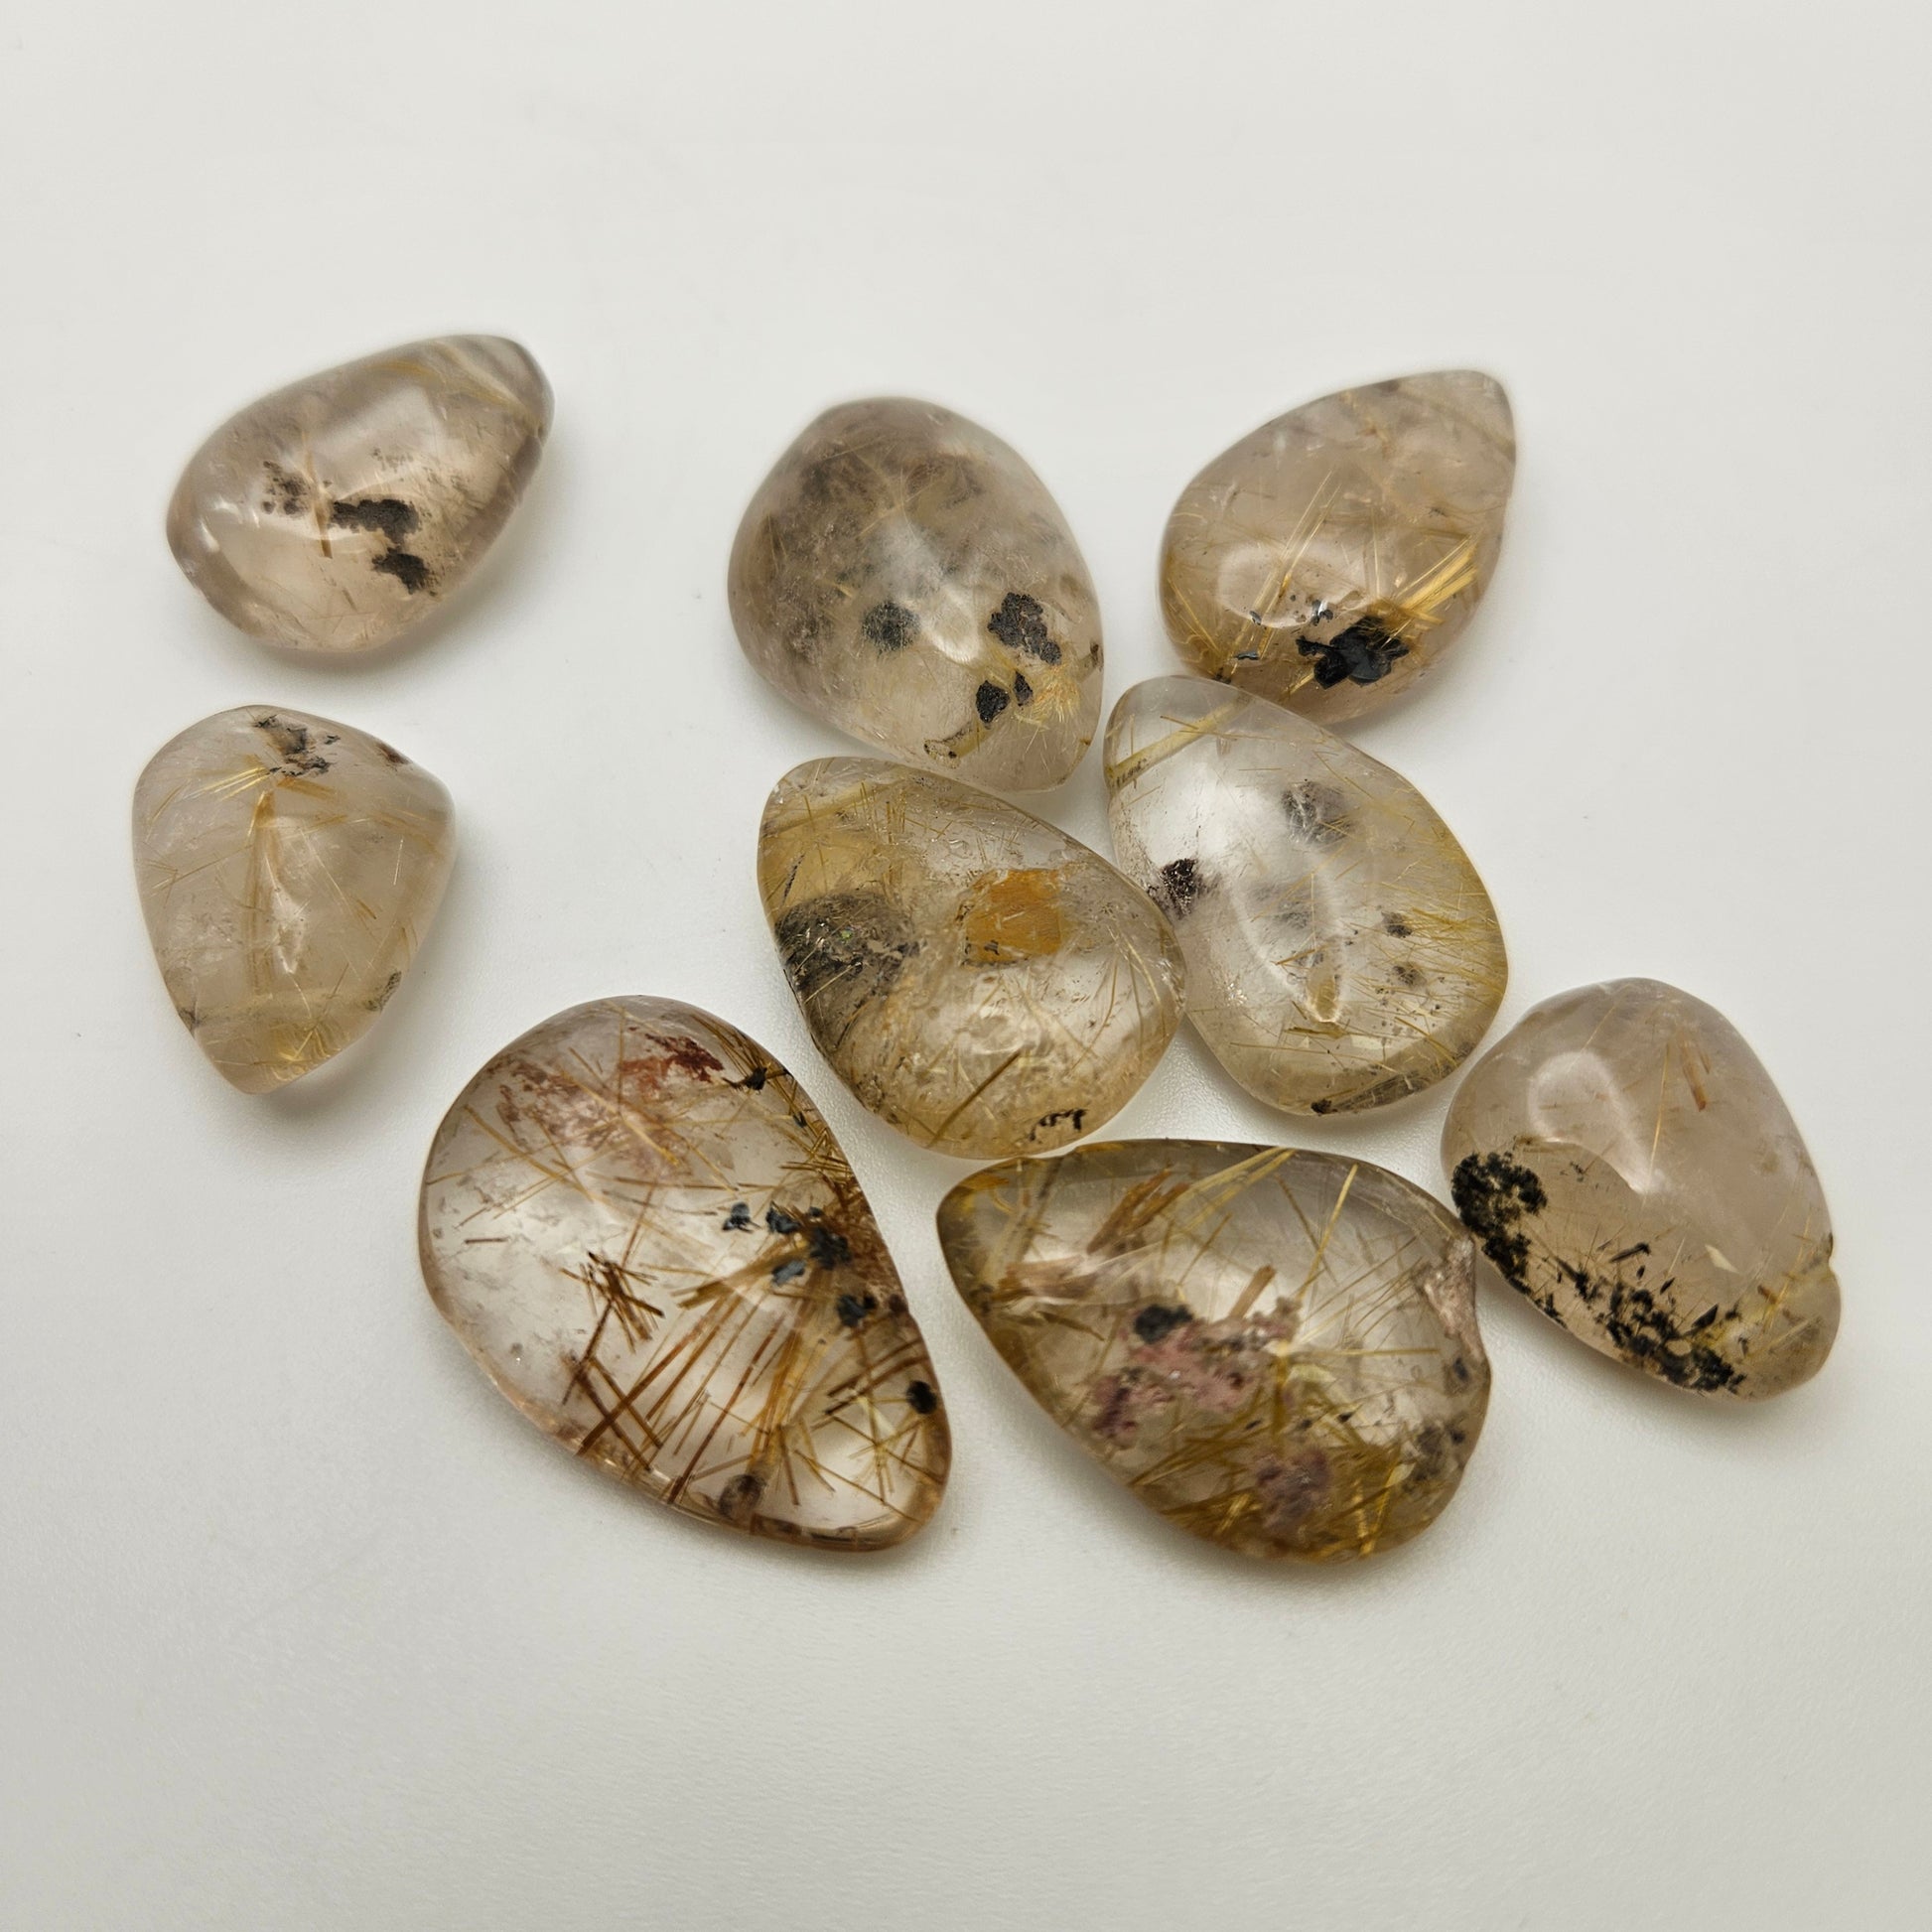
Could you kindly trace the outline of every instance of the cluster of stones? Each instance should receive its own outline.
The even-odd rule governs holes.
[[[1478,1439],[1490,1388],[1474,1283],[1492,1273],[1592,1347],[1681,1389],[1741,1399],[1778,1394],[1817,1372],[1838,1324],[1829,1215],[1804,1144],[1762,1066],[1720,1014],[1649,980],[1582,989],[1537,1006],[1462,1081],[1443,1141],[1454,1211],[1379,1167],[1314,1150],[1155,1139],[1084,1142],[1134,1098],[1184,1017],[1246,1091],[1291,1115],[1369,1110],[1442,1081],[1475,1049],[1501,1006],[1508,968],[1495,908],[1456,838],[1412,783],[1329,730],[1415,684],[1460,634],[1495,566],[1514,468],[1514,430],[1501,386],[1463,370],[1329,395],[1260,428],[1207,466],[1180,495],[1164,540],[1162,607],[1191,676],[1149,679],[1119,698],[1104,744],[1114,864],[995,792],[1054,787],[1078,764],[1099,724],[1102,647],[1094,586],[1054,498],[1010,446],[949,410],[892,398],[834,408],[806,428],[752,498],[730,558],[730,608],[747,656],[781,692],[889,757],[821,759],[779,779],[759,832],[757,881],[779,960],[819,1053],[865,1108],[928,1150],[992,1163],[945,1195],[937,1227],[958,1291],[1004,1360],[1074,1441],[1169,1521],[1240,1554],[1324,1561],[1364,1557],[1414,1537],[1448,1505]],[[766,1537],[850,1551],[896,1544],[931,1517],[950,1461],[939,1380],[860,1183],[810,1097],[768,1051],[721,1019],[665,999],[623,995],[562,1012],[495,1053],[448,1110],[421,1183],[421,1266],[436,1306],[508,1401],[582,1458],[679,1511]],[[246,1092],[295,1080],[356,1039],[395,994],[450,875],[451,800],[436,779],[376,738],[285,707],[248,706],[202,721],[159,752],[136,787],[135,838],[142,900],[170,999],[216,1068]],[[345,365],[267,397],[216,431],[181,478],[168,535],[189,578],[243,630],[296,650],[360,651],[403,635],[470,575],[528,483],[551,418],[548,384],[513,343],[450,337]]]

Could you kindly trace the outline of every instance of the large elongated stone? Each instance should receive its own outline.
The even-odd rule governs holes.
[[[762,483],[741,522],[730,563],[729,599],[740,641],[754,664],[788,697],[864,742],[997,789],[1026,790],[1055,786],[1070,773],[1095,734],[1100,708],[1102,644],[1094,587],[1065,520],[1038,478],[1012,449],[978,425],[934,404],[878,398],[833,408],[811,423]]]
[[[849,1551],[878,1549],[912,1535],[936,1508],[949,1466],[949,1436],[932,1365],[870,1208],[832,1133],[792,1076],[745,1034],[703,1012],[668,1000],[628,996],[589,1003],[556,1015],[496,1053],[458,1097],[435,1136],[421,1191],[420,1244],[424,1276],[437,1306],[497,1388],[524,1415],[586,1461],[690,1515],[761,1536]]]
[[[1705,1003],[1661,982],[1634,978],[1571,990],[1534,1007],[1465,1076],[1444,1129],[1444,1156],[1457,1209],[1491,1259],[1532,1304],[1589,1345],[1680,1388],[1742,1399],[1777,1395],[1817,1373],[1836,1336],[1840,1306],[1830,1217],[1810,1156],[1771,1078],[1731,1024]]]
[[[393,748],[351,727],[283,708],[251,706],[216,714],[187,729],[155,755],[136,785],[133,822],[137,877],[150,935],[171,999],[199,1044],[229,1082],[252,1094],[295,1080],[340,1051],[366,1031],[393,995],[442,898],[454,851],[451,800],[440,782]]]
[[[959,1291],[1001,1354],[1050,1415],[1145,1503],[1191,1532],[1246,1555],[1329,1560],[1362,1557],[1412,1538],[1446,1507],[1477,1443],[1490,1380],[1473,1307],[1474,1246],[1444,1207],[1398,1175],[1340,1155],[1219,1143],[1156,1140],[1090,1144],[1056,1159],[1012,1161],[968,1176],[940,1204],[939,1236]]]
[[[1161,573],[1162,603],[1171,635],[1192,667],[1330,723],[1365,713],[1413,685],[1438,661],[1464,627],[1495,567],[1514,471],[1515,443],[1510,406],[1500,383],[1474,371],[1449,371],[1383,382],[1322,397],[1261,427],[1210,463],[1183,490],[1167,525]]]
[[[426,617],[463,583],[504,524],[535,469],[551,419],[551,393],[543,374],[523,347],[501,338],[462,336],[415,343],[325,371],[260,399],[217,428],[186,467],[167,514],[169,542],[183,570],[221,615],[250,634],[288,646],[327,651],[358,650],[390,641]]]
[[[1078,841],[1002,799],[929,773],[876,759],[838,759],[804,763],[779,780],[766,805],[759,846],[759,891],[788,977],[818,1047],[865,1106],[926,1147],[980,1159],[1058,1147],[1103,1124],[1139,1089],[1181,1018],[1181,955],[1170,923],[1134,885]]]
[[[1171,912],[1187,962],[1188,1017],[1230,1073],[1255,1096],[1290,1111],[1320,1114],[1370,1108],[1432,1084],[1460,1062],[1482,1036],[1502,998],[1508,968],[1492,901],[1455,838],[1409,781],[1338,737],[1276,704],[1197,678],[1170,677],[1135,685],[1117,703],[1107,731],[1106,767],[1114,848],[1121,865]]]

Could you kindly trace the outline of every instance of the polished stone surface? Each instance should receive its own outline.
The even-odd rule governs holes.
[[[1513,479],[1516,443],[1507,395],[1494,378],[1467,370],[1418,375],[1326,395],[1261,427],[1212,461],[1183,490],[1167,525],[1161,569],[1162,603],[1170,633],[1191,667],[1330,723],[1364,714],[1415,684],[1460,635],[1494,569]]]
[[[424,620],[471,574],[515,507],[537,464],[553,408],[548,383],[527,351],[503,338],[462,336],[415,343],[319,373],[258,400],[217,429],[187,466],[168,512],[168,539],[181,568],[222,616],[250,634],[279,644],[318,651],[354,651],[385,644]]]
[[[1506,957],[1493,905],[1462,848],[1421,794],[1399,774],[1319,726],[1278,705],[1197,677],[1167,677],[1133,686],[1116,704],[1106,735],[1106,771],[1117,861],[1171,913],[1187,962],[1187,1016],[1227,1070],[1257,1098],[1296,1113],[1360,1111],[1399,1098],[1443,1078],[1473,1048],[1493,1018],[1507,981]]]
[[[1342,1155],[1220,1143],[1154,1140],[1089,1144],[1056,1159],[1014,1161],[973,1173],[947,1195],[938,1212],[940,1241],[960,1293],[1000,1353],[1050,1415],[1144,1502],[1186,1530],[1246,1555],[1326,1561],[1362,1557],[1410,1539],[1436,1519],[1454,1492],[1482,1427],[1490,1379],[1473,1307],[1474,1245],[1445,1208],[1400,1176]]]
[[[250,705],[206,718],[171,741],[150,761],[137,783],[132,820],[137,878],[151,940],[170,996],[194,1037],[224,1077],[247,1093],[261,1092],[297,1079],[361,1036],[394,994],[441,900],[453,861],[454,839],[450,796],[437,778],[384,743],[348,726],[282,708]]]
[[[432,1298],[485,1373],[519,1411],[586,1461],[693,1517],[777,1540],[859,1552],[901,1542],[931,1517],[948,1472],[949,1435],[934,1370],[868,1203],[831,1131],[791,1075],[741,1031],[671,1000],[623,996],[559,1013],[503,1048],[469,1083],[439,1127],[422,1181],[421,1263]]]
[[[729,601],[741,643],[754,664],[786,695],[849,734],[899,757],[999,790],[1028,790],[1057,786],[1075,766],[1095,733],[1101,704],[1102,633],[1093,585],[1067,524],[1045,487],[1016,452],[978,425],[937,405],[889,397],[846,404],[821,414],[782,456],[744,514],[730,562]]]
[[[1537,1005],[1471,1069],[1456,1092],[1444,1133],[1444,1158],[1457,1209],[1501,1272],[1541,1311],[1594,1348],[1681,1388],[1741,1399],[1777,1395],[1816,1374],[1830,1350],[1840,1318],[1830,1216],[1811,1158],[1772,1079],[1731,1024],[1704,1002],[1658,981],[1631,979],[1575,989]]]
[[[1181,1020],[1181,955],[1170,923],[1133,884],[1081,843],[1006,801],[934,774],[874,759],[832,759],[800,765],[777,783],[766,805],[758,852],[759,890],[787,976],[820,1050],[865,1106],[924,1146],[973,1159],[1044,1150],[1096,1130],[1135,1094]]]

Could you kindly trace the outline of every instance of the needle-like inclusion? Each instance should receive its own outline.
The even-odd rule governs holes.
[[[1182,957],[1171,924],[1141,891],[1086,846],[1007,801],[933,774],[876,759],[836,759],[801,764],[778,782],[765,807],[758,858],[760,895],[786,972],[819,1049],[866,1107],[925,1147],[969,1158],[988,1158],[1059,1147],[1102,1125],[1136,1092],[1165,1049],[1181,1018]]]
[[[179,1016],[219,1072],[244,1092],[264,1092],[302,1076],[361,1036],[394,994],[442,898],[455,851],[451,800],[439,780],[390,746],[348,726],[283,708],[252,705],[217,714],[185,730],[154,757],[138,780],[132,814],[137,882],[156,958]]]
[[[1514,475],[1515,439],[1508,397],[1493,377],[1467,370],[1417,375],[1326,395],[1263,426],[1219,456],[1187,484],[1172,513],[1162,548],[1161,596],[1170,634],[1191,666],[1330,724],[1372,710],[1422,678],[1461,633],[1494,569]]]
[[[1443,1206],[1397,1174],[1335,1154],[1219,1143],[1156,1140],[1090,1144],[1055,1159],[1011,1161],[975,1173],[952,1190],[938,1209],[939,1237],[960,1294],[1001,1354],[1051,1417],[1148,1505],[1186,1530],[1246,1555],[1326,1561],[1362,1557],[1410,1539],[1435,1519],[1455,1490],[1483,1424],[1490,1378],[1473,1306],[1474,1244]]]
[[[319,373],[258,400],[215,430],[185,469],[167,514],[169,542],[183,571],[223,617],[251,635],[292,647],[334,652],[383,645],[423,620],[472,572],[512,512],[536,467],[553,409],[547,381],[527,350],[504,339],[465,335],[415,343]]]
[[[794,701],[869,745],[1000,790],[1031,790],[1056,786],[1071,772],[1093,737],[1100,711],[1102,642],[1094,586],[1064,518],[1040,480],[1010,446],[969,420],[933,404],[886,397],[847,404],[821,414],[781,457],[746,510],[729,563],[729,605],[743,649],[762,674]]]
[[[420,1204],[420,1257],[431,1297],[481,1366],[515,1408],[581,1457],[658,1500],[699,1518],[769,1538],[849,1551],[877,1550],[912,1535],[936,1509],[949,1466],[949,1436],[934,1370],[868,1203],[832,1133],[791,1075],[750,1037],[709,1014],[668,1000],[622,996],[559,1013],[505,1047],[477,1074],[443,1119],[428,1159]]]
[[[1494,908],[1473,867],[1449,829],[1407,779],[1316,724],[1268,701],[1202,679],[1171,676],[1134,685],[1117,703],[1107,732],[1106,768],[1114,849],[1121,864],[1171,913],[1187,961],[1188,1018],[1229,1072],[1256,1097],[1292,1112],[1324,1114],[1376,1107],[1439,1081],[1472,1050],[1494,1017],[1507,981],[1506,955]]]
[[[1539,1310],[1592,1347],[1680,1388],[1732,1399],[1773,1396],[1806,1381],[1825,1363],[1840,1321],[1840,1290],[1831,1265],[1834,1236],[1820,1181],[1797,1127],[1765,1068],[1727,1019],[1700,1000],[1659,981],[1631,979],[1574,989],[1535,1006],[1463,1078],[1448,1116],[1442,1148],[1457,1210],[1503,1275]]]

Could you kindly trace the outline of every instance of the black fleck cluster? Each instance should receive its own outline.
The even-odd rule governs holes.
[[[1534,1172],[1499,1153],[1470,1154],[1458,1164],[1451,1177],[1451,1196],[1459,1217],[1482,1244],[1483,1252],[1515,1286],[1527,1292],[1528,1236],[1517,1229],[1523,1217],[1541,1212],[1549,1202],[1542,1180]]]
[[[1326,641],[1304,637],[1298,642],[1301,655],[1315,660],[1314,680],[1319,687],[1331,688],[1346,680],[1368,685],[1386,676],[1396,661],[1408,654],[1408,646],[1397,639],[1377,618],[1368,615]]]
[[[1011,649],[1025,652],[1047,664],[1058,664],[1062,658],[1062,647],[1048,633],[1043,607],[1035,598],[1023,593],[1009,592],[987,623],[987,630]]]

